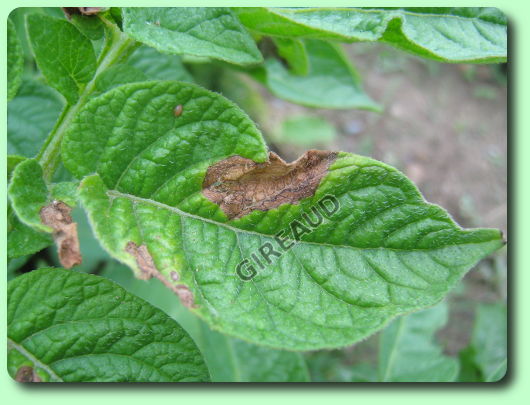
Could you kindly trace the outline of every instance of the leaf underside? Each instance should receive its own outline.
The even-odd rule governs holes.
[[[204,196],[202,186],[208,166],[234,155],[260,162],[267,162],[268,152],[260,133],[248,117],[233,104],[219,95],[188,83],[155,81],[122,85],[90,101],[77,117],[64,139],[62,153],[65,166],[82,181],[79,190],[81,204],[87,212],[96,236],[111,255],[130,266],[138,277],[149,275],[159,278],[188,304],[192,310],[216,330],[267,346],[297,350],[308,350],[349,345],[380,329],[396,316],[430,306],[439,301],[476,262],[504,244],[499,231],[487,229],[463,230],[440,207],[426,203],[412,182],[395,169],[375,160],[347,153],[339,153],[321,180],[314,194],[301,200],[264,211],[257,210],[231,221],[220,207]],[[341,203],[339,211],[264,268],[251,281],[245,282],[236,275],[236,266],[266,243],[277,246],[274,236],[314,206],[325,195],[333,195]],[[179,114],[174,113],[176,105],[182,106]]]
[[[321,39],[340,41],[377,41],[386,43],[420,56],[445,62],[461,63],[466,62],[505,62],[507,58],[507,25],[506,18],[498,9],[492,8],[323,8],[237,8],[236,13],[246,27],[259,34],[284,37]]]

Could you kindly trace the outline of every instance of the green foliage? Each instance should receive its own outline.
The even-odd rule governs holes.
[[[42,224],[40,216],[40,209],[45,206],[48,200],[48,189],[43,177],[42,169],[38,162],[34,159],[27,159],[16,166],[13,172],[8,191],[12,206],[18,217],[24,224],[35,228],[39,230],[52,232],[48,226]]]
[[[75,26],[64,20],[39,14],[29,14],[26,19],[28,35],[38,66],[50,85],[56,89],[65,97],[69,104],[74,104],[79,96],[79,92],[92,78],[96,70],[96,56],[90,40],[81,33]]]
[[[275,135],[274,140],[281,143],[292,144],[308,147],[313,146],[325,146],[332,142],[337,135],[335,127],[328,121],[318,117],[312,116],[294,116],[283,121],[281,127]]]
[[[31,366],[43,381],[129,381],[153,382],[172,381],[209,381],[208,372],[198,349],[184,330],[163,312],[144,301],[128,293],[121,287],[103,278],[61,269],[40,269],[14,279],[8,286],[8,371],[13,378],[21,366]]]
[[[241,340],[224,335],[211,329],[202,321],[192,314],[181,304],[175,301],[175,295],[165,287],[157,279],[146,282],[135,279],[125,266],[112,263],[101,274],[120,284],[130,292],[149,301],[179,322],[191,336],[201,351],[209,370],[213,382],[303,382],[309,380],[308,372],[302,355],[298,353],[273,349],[251,344]]]
[[[17,34],[15,26],[11,19],[7,19],[7,24],[7,99],[8,101],[14,98],[19,88],[22,81],[23,63],[23,51],[19,40]]]
[[[104,26],[100,19],[89,16],[78,14],[73,14],[71,17],[71,21],[73,25],[77,27],[79,31],[89,39],[92,40],[98,40],[104,37]]]
[[[135,8],[123,8],[123,30],[133,38],[162,52],[176,54],[184,54],[202,57],[209,57],[240,65],[256,64],[262,61],[262,57],[251,37],[238,20],[228,8]]]
[[[448,316],[447,304],[443,303],[432,308],[400,318],[387,327],[381,334],[380,339],[379,362],[378,366],[379,380],[385,382],[391,381],[398,382],[444,382],[455,381],[458,375],[459,365],[456,359],[443,355],[441,347],[434,342],[434,334],[446,324]]]
[[[176,55],[169,55],[158,52],[156,49],[146,46],[141,46],[132,54],[128,60],[128,64],[141,71],[149,80],[164,80],[193,81],[193,79],[182,62],[180,56]]]
[[[309,72],[309,61],[304,42],[297,39],[278,37],[273,37],[273,40],[278,50],[278,55],[287,62],[292,72],[297,75],[307,75]]]
[[[462,230],[438,207],[426,203],[411,182],[393,168],[368,158],[341,153],[312,197],[268,211],[255,211],[240,219],[231,220],[200,192],[207,167],[231,155],[238,155],[260,162],[266,159],[267,151],[259,133],[245,114],[222,97],[193,85],[177,82],[145,82],[118,87],[90,101],[74,121],[63,142],[63,159],[67,168],[82,180],[79,192],[82,205],[87,211],[97,237],[112,255],[132,268],[139,277],[142,273],[134,257],[126,248],[130,242],[146,246],[161,276],[171,284],[171,271],[176,271],[196,298],[192,310],[217,329],[248,340],[276,347],[301,350],[341,346],[355,342],[381,328],[394,316],[435,303],[482,257],[502,246],[501,234],[494,230]],[[274,236],[326,194],[334,195],[344,208],[336,217],[324,223],[248,284],[235,275],[235,265],[265,242],[274,243]],[[182,115],[175,117],[173,110],[176,104],[182,105]],[[129,112],[116,125],[121,110]]]
[[[93,16],[74,15],[67,21],[58,8],[16,10],[8,24],[8,174],[7,255],[10,261],[8,296],[8,369],[13,378],[49,381],[207,381],[309,381],[303,356],[295,351],[339,347],[355,343],[391,324],[380,334],[379,369],[363,363],[352,366],[342,380],[385,381],[453,381],[458,373],[458,361],[444,355],[432,336],[446,321],[446,307],[439,306],[391,321],[396,317],[437,304],[476,262],[504,244],[498,230],[460,228],[442,208],[427,203],[413,184],[397,170],[373,159],[343,152],[331,153],[311,192],[273,207],[252,206],[248,213],[233,217],[204,195],[203,184],[208,168],[237,154],[251,165],[270,162],[269,151],[257,126],[237,105],[209,89],[223,92],[263,123],[268,118],[246,80],[258,79],[276,96],[304,106],[380,111],[381,107],[364,92],[359,75],[338,42],[375,41],[388,43],[417,55],[447,62],[497,62],[506,60],[506,20],[496,9],[421,9],[112,8]],[[502,377],[506,368],[505,329],[492,330],[487,318],[502,322],[502,309],[480,309],[471,345],[461,353],[460,378],[494,381]],[[54,199],[73,206],[84,262],[73,271],[45,268],[17,277],[19,267],[58,261],[56,252],[30,256],[52,244],[49,228],[41,223],[40,209]],[[296,243],[257,272],[252,280],[241,280],[235,269],[265,244],[277,246],[276,235],[311,211],[324,196],[334,196],[340,209],[308,234],[290,236]],[[327,145],[335,131],[322,119],[299,117],[285,120],[282,139],[297,145],[318,139]],[[130,267],[137,278],[155,278],[149,282],[134,280],[111,257]],[[79,272],[101,272],[105,277],[119,280],[131,294],[108,280]],[[19,38],[24,20],[33,57],[26,50],[26,38]],[[54,90],[42,84],[43,79],[66,98],[66,105]],[[34,61],[43,77],[37,77]],[[23,71],[25,80],[17,91]]]
[[[507,371],[507,309],[505,303],[496,303],[494,304],[482,304],[477,307],[476,318],[471,341],[468,347],[461,352],[460,357],[465,369],[465,373],[460,375],[460,381],[478,381],[493,382],[501,380],[505,375]]]
[[[306,39],[304,43],[309,65],[307,75],[300,75],[289,71],[276,59],[267,59],[264,66],[264,73],[260,71],[255,73],[256,78],[264,77],[263,81],[272,93],[281,98],[299,104],[311,107],[338,108],[346,109],[351,108],[366,109],[376,111],[380,111],[380,106],[364,93],[357,73],[347,59],[339,45],[323,41]]]
[[[33,80],[25,80],[18,93],[17,97],[10,102],[7,107],[7,153],[30,157],[34,157],[38,152],[44,142],[46,137],[53,127],[60,113],[63,103],[60,99],[60,96],[52,89],[40,83]]]
[[[420,56],[446,62],[505,62],[507,57],[507,25],[506,18],[499,10],[490,8],[389,8],[385,9],[371,8],[275,8],[238,8],[237,14],[244,25],[258,34],[283,37],[306,38],[341,41],[380,41]]]

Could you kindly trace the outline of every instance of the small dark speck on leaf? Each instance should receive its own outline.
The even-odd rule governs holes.
[[[176,118],[177,117],[178,117],[182,114],[183,110],[183,106],[180,104],[176,106],[173,111]]]

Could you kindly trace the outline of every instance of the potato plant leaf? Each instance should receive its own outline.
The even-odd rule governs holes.
[[[267,59],[263,68],[266,74],[262,75],[261,68],[257,71],[256,79],[264,76],[264,82],[270,91],[276,96],[297,104],[313,107],[347,109],[354,108],[378,111],[382,108],[370,98],[363,90],[359,76],[339,45],[324,41],[314,40],[304,40],[308,61],[308,74],[300,75],[290,71],[277,59]]]
[[[373,159],[342,152],[310,151],[290,166],[273,154],[269,154],[257,127],[239,108],[221,96],[189,83],[155,81],[122,85],[88,102],[73,122],[63,141],[62,154],[65,166],[80,179],[79,201],[87,212],[97,238],[111,255],[130,266],[139,278],[157,277],[214,329],[253,342],[279,348],[303,350],[349,345],[375,332],[399,315],[437,303],[477,261],[503,245],[500,231],[489,229],[462,230],[442,208],[427,203],[414,185],[399,171]],[[254,278],[248,275],[254,262]]]
[[[112,282],[101,277],[59,269],[37,269],[8,283],[8,370],[11,376],[20,381],[44,381],[87,382],[92,381],[125,382],[188,382],[209,380],[208,372],[198,349],[186,332],[173,320],[161,311]],[[27,380],[20,380],[24,375]]]
[[[46,137],[53,127],[60,113],[63,103],[59,94],[49,87],[32,80],[25,80],[18,93],[17,97],[10,102],[7,107],[7,150],[9,154],[13,154],[31,157],[36,156]]]
[[[13,209],[13,208],[8,200],[7,215],[7,254],[8,260],[18,258],[35,253],[52,244],[52,240],[51,235],[36,230],[20,221]],[[7,157],[7,175],[8,183],[11,179],[14,171],[18,165],[27,160],[26,158],[20,156],[12,155]]]
[[[9,18],[7,21],[7,99],[8,101],[14,98],[20,86],[22,81],[23,63],[24,59],[22,47],[18,37],[14,23]]]
[[[494,382],[498,381],[504,377],[507,371],[507,309],[505,304],[501,303],[495,303],[493,304],[485,304],[479,305],[477,309],[476,318],[470,345],[464,350],[462,354],[475,367],[480,371],[481,381],[490,382]]]
[[[46,204],[48,200],[48,191],[47,186],[43,178],[43,172],[41,167],[37,160],[33,159],[27,159],[17,165],[12,174],[11,181],[8,188],[8,193],[13,207],[19,219],[25,224],[38,230],[51,232],[51,228],[43,224],[40,217],[40,211]]]
[[[164,54],[159,52],[155,49],[148,46],[139,46],[129,58],[127,62],[130,65],[144,73],[147,78],[151,80],[170,80],[187,81],[192,82],[193,78],[184,66],[180,56],[171,54]]]
[[[252,38],[234,15],[230,9],[221,7],[197,8],[190,7],[184,8],[145,8],[136,7],[123,9],[123,30],[136,40],[165,53],[182,54],[204,57],[209,57],[240,65],[256,64],[262,62],[262,57]]]
[[[72,24],[67,21],[41,14],[29,14],[26,18],[28,37],[38,66],[50,85],[56,89],[65,97],[69,104],[74,104],[78,99],[80,89],[91,80],[96,70],[96,56],[91,41]]]
[[[302,40],[287,38],[273,37],[273,41],[278,51],[278,55],[286,61],[292,73],[299,75],[306,75],[309,70],[309,65],[308,56],[306,51],[304,42]]]
[[[444,355],[441,347],[433,341],[435,333],[447,323],[448,315],[448,309],[446,303],[442,303],[436,306],[398,319],[393,322],[381,333],[379,353],[379,381],[384,382],[445,382],[454,381],[458,375],[459,367],[457,359]]]
[[[174,295],[157,280],[143,281],[134,278],[131,272],[123,265],[113,262],[106,267],[102,275],[122,285],[126,290],[158,307],[177,321],[190,335],[199,348],[207,365],[213,382],[304,382],[309,381],[308,371],[301,353],[283,350],[276,350],[252,344],[220,333],[213,330],[196,316],[175,300]]]
[[[466,62],[505,62],[507,58],[507,26],[506,17],[496,8],[466,8],[266,8],[237,8],[236,13],[245,26],[258,34],[285,37],[318,39],[355,42],[360,41],[375,41],[384,42],[419,56],[445,62],[461,63]]]

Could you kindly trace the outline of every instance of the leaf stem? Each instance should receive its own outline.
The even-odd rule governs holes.
[[[96,72],[92,79],[82,90],[76,103],[66,105],[40,151],[37,158],[42,167],[45,181],[50,182],[60,162],[60,157],[61,143],[64,135],[74,118],[87,102],[94,91],[96,87],[96,81],[100,73],[111,66],[121,62],[125,61],[132,52],[138,45],[134,40],[125,34],[113,23],[100,16],[101,19],[105,25],[105,44],[98,59],[98,64]]]

